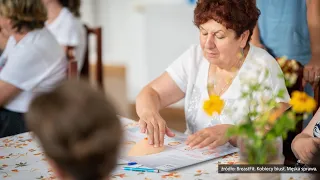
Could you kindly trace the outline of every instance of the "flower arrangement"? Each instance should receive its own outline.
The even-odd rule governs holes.
[[[280,149],[282,149],[282,138],[286,138],[288,132],[295,129],[297,122],[306,117],[316,109],[316,101],[304,92],[294,91],[291,96],[290,104],[291,108],[285,111],[277,101],[279,99],[283,99],[286,91],[285,89],[281,89],[277,92],[272,92],[272,88],[265,83],[260,83],[256,81],[248,80],[242,86],[246,88],[241,89],[241,98],[247,101],[249,105],[248,112],[245,116],[242,122],[229,129],[227,136],[237,136],[239,140],[238,145],[240,149],[240,155],[246,159],[242,159],[250,164],[265,164],[279,158]],[[285,78],[286,86],[289,87],[295,84],[298,76],[297,74],[299,67],[297,63],[292,60],[288,62],[285,57],[278,60],[279,63],[284,73],[277,76],[280,78]],[[205,101],[203,107],[204,111],[211,116],[215,113],[220,114],[224,106],[224,102],[219,96],[211,95],[209,100]],[[269,75],[269,70],[264,70],[264,81]],[[269,91],[269,96],[264,96],[265,91]],[[270,98],[270,91],[272,95]],[[259,96],[254,95],[259,94]]]

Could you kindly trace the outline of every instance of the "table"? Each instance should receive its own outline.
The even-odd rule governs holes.
[[[35,179],[46,180],[57,179],[54,175],[51,168],[47,164],[45,156],[41,148],[31,136],[29,132],[17,135],[0,139],[0,179],[7,179],[22,180]],[[218,164],[233,164],[239,160],[238,154],[236,153],[224,157],[203,163],[178,170],[174,172],[148,173],[144,173],[125,171],[122,170],[121,166],[118,166],[113,172],[110,179],[113,180],[172,180],[178,179],[185,180],[228,180],[235,180],[235,174],[217,174]],[[295,174],[281,174],[281,179],[286,180],[308,180],[313,178],[310,174],[304,174],[299,173]]]

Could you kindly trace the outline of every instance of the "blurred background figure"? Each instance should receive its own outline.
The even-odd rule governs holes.
[[[47,28],[52,32],[60,44],[66,52],[68,46],[75,48],[75,58],[78,63],[78,71],[80,71],[83,65],[86,43],[86,34],[84,26],[80,20],[80,10],[81,0],[42,0],[42,1],[46,8],[48,13],[48,19],[46,23]]]
[[[30,105],[30,109],[26,116],[27,124],[30,129],[40,141],[45,153],[49,159],[49,163],[58,179],[65,180],[75,179],[80,180],[105,180],[111,171],[115,167],[122,134],[120,122],[116,115],[116,111],[103,93],[96,90],[87,83],[79,81],[67,81],[50,92],[37,96]]]
[[[3,66],[0,72],[0,137],[13,135],[27,131],[24,120],[24,115],[28,110],[29,104],[33,97],[41,93],[49,90],[55,87],[61,80],[65,78],[66,72],[66,60],[62,49],[52,34],[44,27],[47,16],[46,12],[41,0],[0,0],[0,27],[7,32],[10,36],[6,45],[5,51],[1,60]]]
[[[305,90],[309,95],[313,95],[312,87],[309,85],[318,86],[320,79],[320,33],[319,35],[320,27],[320,1],[314,0],[256,0],[256,4],[261,12],[261,16],[259,17],[258,24],[253,33],[251,42],[257,46],[264,48],[276,58],[286,56],[290,59],[296,60],[300,63],[305,66],[304,71],[304,76]],[[305,127],[309,120],[304,122]]]

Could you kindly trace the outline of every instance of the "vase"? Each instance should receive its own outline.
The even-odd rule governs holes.
[[[283,152],[282,137],[278,137],[272,140],[258,140],[254,141],[253,139],[247,138],[239,138],[237,144],[239,148],[239,155],[240,159],[239,164],[242,165],[284,165],[284,157],[282,153]],[[280,173],[241,173],[238,178],[240,180],[280,180]]]

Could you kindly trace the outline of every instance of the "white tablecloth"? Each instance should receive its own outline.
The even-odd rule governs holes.
[[[46,158],[40,147],[31,137],[29,133],[26,133],[0,139],[0,179],[13,179],[17,180],[40,179],[45,180],[56,179],[51,169],[46,162]],[[224,164],[233,164],[238,162],[239,158],[237,154],[233,154],[224,157],[178,170],[174,172],[146,173],[133,172],[121,170],[122,169],[119,164],[111,175],[111,179],[132,180],[163,180],[170,179],[193,180],[214,180],[235,179],[235,174],[220,174],[217,172],[219,163]],[[281,179],[286,180],[308,180],[312,178],[310,174],[281,174]]]

